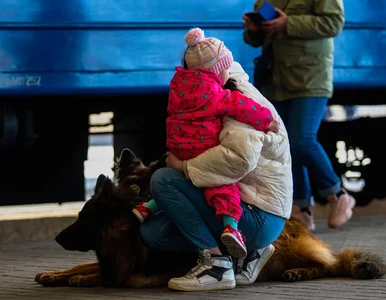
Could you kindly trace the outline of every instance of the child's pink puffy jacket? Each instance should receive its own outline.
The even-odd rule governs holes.
[[[268,108],[260,105],[246,96],[237,91],[223,90],[221,77],[212,72],[204,70],[186,70],[180,67],[176,67],[176,72],[171,81],[170,86],[168,108],[168,117],[166,122],[167,136],[167,146],[171,151],[185,149],[195,153],[204,151],[219,144],[219,134],[222,129],[222,117],[227,116],[232,117],[236,120],[253,126],[255,129],[266,132],[273,119],[271,112]],[[184,151],[175,151],[181,153]]]

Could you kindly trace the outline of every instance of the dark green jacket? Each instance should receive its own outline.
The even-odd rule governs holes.
[[[270,0],[271,5],[281,8],[288,2],[284,12],[288,15],[286,32],[272,35],[252,34],[248,30],[244,29],[244,41],[254,47],[263,46],[263,52],[270,39],[272,42],[274,59],[272,77],[264,88],[264,94],[268,99],[279,101],[301,97],[331,97],[333,92],[333,65],[334,51],[333,38],[341,32],[344,24],[344,9],[342,0]],[[256,0],[254,10],[258,9],[265,0]]]

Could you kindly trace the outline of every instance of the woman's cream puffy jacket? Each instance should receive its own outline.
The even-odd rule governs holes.
[[[231,78],[236,79],[238,89],[257,102],[270,109],[275,119],[280,122],[280,128],[277,134],[271,132],[267,134],[256,130],[252,127],[229,118],[224,118],[224,127],[220,135],[221,144],[207,151],[195,158],[184,162],[184,173],[198,187],[208,187],[239,182],[242,201],[255,206],[264,211],[289,219],[291,213],[293,184],[292,179],[290,151],[288,137],[285,127],[275,108],[249,81],[249,77],[238,62],[234,62],[231,67]]]

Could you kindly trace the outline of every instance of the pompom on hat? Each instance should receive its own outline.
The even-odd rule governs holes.
[[[204,69],[209,70],[217,74],[224,70],[229,68],[233,61],[233,57],[231,52],[225,46],[223,42],[218,39],[211,37],[205,39],[204,31],[199,28],[192,28],[185,36],[185,41],[188,47],[185,53],[184,58],[187,65],[189,69]]]

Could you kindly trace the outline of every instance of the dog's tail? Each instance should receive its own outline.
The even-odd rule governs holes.
[[[381,257],[373,253],[369,252],[357,247],[349,247],[344,249],[335,255],[337,263],[334,269],[335,276],[340,276],[351,277],[357,279],[375,279],[380,277],[386,274],[386,266],[383,261]]]
[[[333,252],[329,245],[309,232],[296,218],[292,218],[286,222],[285,227],[282,233],[274,243],[278,253],[291,257],[289,262],[285,264],[281,274],[281,279],[287,281],[306,280],[329,277],[349,277],[359,279],[374,279],[383,276],[386,272],[386,266],[380,257],[373,253],[364,251],[363,249],[354,247],[348,247],[337,253]]]
[[[282,234],[282,240],[285,244],[284,246],[289,248],[288,251],[294,255],[296,255],[296,258],[304,264],[311,263],[315,265],[319,265],[327,269],[334,268],[338,261],[332,250],[327,244],[312,234],[304,227],[300,221],[295,218],[292,218],[286,222],[285,229]]]
[[[297,241],[289,245],[291,253],[296,253],[299,257],[304,258],[308,261],[315,263],[313,264],[318,264],[322,266],[327,269],[332,269],[338,262],[338,260],[331,249],[323,242],[321,240],[317,239],[310,235],[301,235],[295,240]]]

